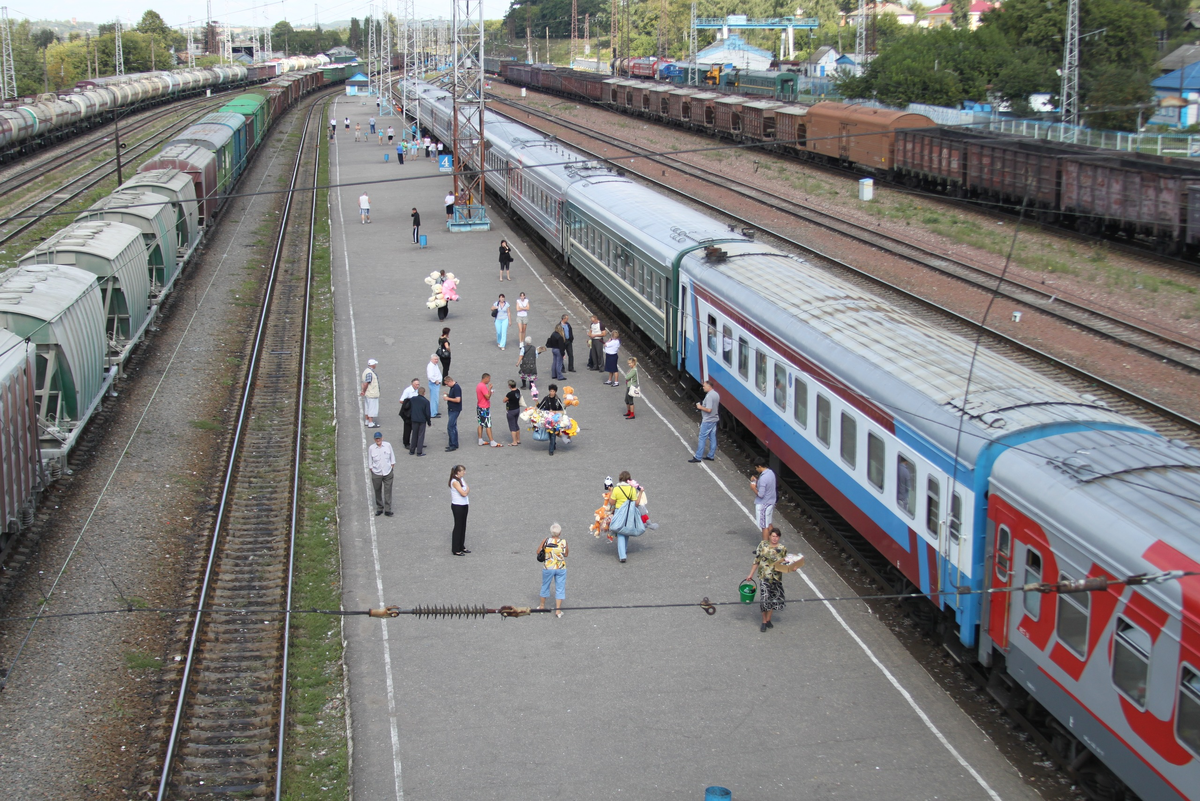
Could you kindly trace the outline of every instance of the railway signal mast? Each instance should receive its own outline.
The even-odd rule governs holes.
[[[455,0],[453,20],[453,88],[452,157],[454,161],[454,196],[453,218],[447,224],[450,231],[490,230],[491,225],[485,208],[484,137],[484,95],[483,91],[484,33],[482,0],[475,0],[474,10],[470,0]]]

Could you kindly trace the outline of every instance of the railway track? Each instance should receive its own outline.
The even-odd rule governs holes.
[[[1000,276],[995,270],[928,248],[916,241],[883,232],[836,216],[813,205],[777,196],[748,183],[670,156],[649,151],[636,143],[613,138],[605,134],[606,142],[629,152],[608,159],[636,157],[667,167],[679,173],[718,185],[745,198],[808,223],[880,249],[944,276],[950,277],[989,293],[996,292],[1007,299],[1103,338],[1119,342],[1128,347],[1167,362],[1194,375],[1200,375],[1200,342],[1155,326],[1148,321],[1132,319],[1069,299],[1034,284]],[[587,128],[527,105],[504,98],[495,98],[511,107],[584,135],[593,135]]]
[[[7,224],[0,225],[0,245],[4,245],[15,239],[115,174],[116,170],[116,155],[80,175],[70,179],[55,190],[6,215]],[[131,164],[141,156],[158,149],[171,138],[195,122],[190,114],[124,151],[122,157],[122,164]],[[206,98],[204,100],[215,106],[216,101]]]
[[[983,327],[984,344],[1013,360],[1042,372],[1048,370],[1081,394],[1095,396],[1108,402],[1111,407],[1152,426],[1165,435],[1200,443],[1200,422],[1168,408],[1132,390],[1118,385],[993,329]],[[873,292],[883,294],[899,306],[969,339],[973,339],[982,329],[977,321],[831,256],[811,246],[762,226],[761,222],[736,215],[706,199],[698,197],[645,173],[636,173],[638,178],[741,226],[752,228],[767,235],[786,250],[798,253]],[[602,154],[576,142],[564,143],[588,156],[607,163],[619,158],[642,158],[685,174],[671,158],[645,154],[641,147],[627,145],[604,134],[602,139],[594,132],[535,109],[513,104],[507,100],[498,101],[507,105],[583,136],[594,138],[608,148],[608,153]],[[729,181],[724,177],[702,171],[694,176],[711,184],[718,177],[720,186]],[[777,197],[767,201],[759,197],[750,198],[779,211]],[[993,274],[991,285],[981,284],[990,292],[997,279]],[[627,154],[613,153],[613,148],[627,149]],[[1197,366],[1200,367],[1200,350],[1196,350]],[[523,124],[529,124],[528,119],[517,119]],[[1156,359],[1169,358],[1154,353]],[[1185,369],[1194,370],[1192,366],[1182,365]],[[868,241],[874,248],[882,246]],[[1113,338],[1097,331],[1097,335]]]
[[[326,95],[319,95],[308,109],[285,203],[235,425],[194,620],[185,655],[175,711],[158,784],[158,800],[204,796],[279,797],[286,712],[289,615],[278,613],[291,605],[293,552],[299,491],[310,280],[314,242],[315,190],[322,125],[313,117]]]

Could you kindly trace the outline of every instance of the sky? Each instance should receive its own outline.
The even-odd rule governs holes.
[[[44,6],[27,1],[18,5],[6,2],[10,19],[47,19],[91,21],[96,23],[109,22],[119,15],[125,25],[134,25],[148,8],[155,10],[173,27],[181,27],[204,20],[207,14],[207,0],[107,0],[100,4],[92,0],[51,0]],[[370,6],[369,0],[326,0],[316,3],[306,0],[212,0],[213,17],[234,26],[269,26],[285,18],[294,25],[311,25],[317,12],[322,23],[367,16]],[[451,18],[454,0],[416,0],[416,14],[419,19]],[[509,7],[509,0],[483,0],[485,19],[500,19]],[[388,0],[392,13],[400,14],[402,0]],[[381,5],[384,0],[376,0],[376,5]],[[477,0],[471,0],[472,10]]]

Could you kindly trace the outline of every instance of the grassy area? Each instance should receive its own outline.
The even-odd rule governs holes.
[[[313,274],[306,392],[301,501],[302,515],[297,535],[293,608],[340,609],[340,560],[337,525],[336,444],[332,381],[334,326],[329,224],[326,190],[317,194],[318,213]],[[349,797],[349,770],[343,690],[343,651],[339,619],[323,615],[294,615],[290,656],[289,724],[284,757],[284,797],[288,799],[343,799]],[[328,185],[327,146],[321,136],[319,185]]]

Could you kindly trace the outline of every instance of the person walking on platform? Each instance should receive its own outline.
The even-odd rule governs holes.
[[[445,452],[453,452],[459,448],[457,424],[462,405],[462,389],[453,378],[448,374],[442,379],[447,388],[446,400],[448,416],[447,432],[448,436],[448,445]]]
[[[421,223],[420,215],[417,209],[414,206],[411,210],[412,226],[412,244],[419,244],[419,231]]]
[[[393,516],[392,505],[392,495],[394,474],[395,456],[391,445],[383,440],[382,432],[375,432],[372,445],[368,449],[368,457],[374,496],[375,515]]]
[[[376,134],[376,117],[369,117],[369,132],[372,136]]]
[[[362,224],[366,224],[370,223],[370,200],[367,192],[365,190],[359,198],[360,214],[360,220]]]
[[[533,393],[535,401],[537,396],[535,383],[538,376],[537,367],[537,355],[544,352],[545,348],[535,348],[530,337],[526,337],[521,350],[521,355],[517,363],[518,372],[521,379],[521,387],[525,388],[527,380]]]
[[[447,221],[451,220],[453,216],[453,210],[455,202],[455,195],[453,191],[449,191],[444,200],[446,214],[447,216]]]
[[[771,620],[773,612],[784,608],[786,601],[779,568],[788,554],[786,547],[780,543],[781,536],[780,529],[770,525],[767,540],[760,542],[755,551],[755,560],[745,581],[751,581],[757,572],[760,583],[759,592],[762,620],[759,632],[764,632],[773,627]]]
[[[378,415],[380,392],[379,381],[375,369],[379,363],[374,359],[368,359],[367,366],[362,375],[362,383],[360,395],[364,400],[364,407],[365,425],[369,428],[379,428],[375,420]]]
[[[479,446],[489,445],[493,447],[504,447],[499,443],[492,438],[490,412],[490,401],[493,391],[490,383],[491,379],[490,374],[484,373],[476,388],[477,408],[478,442]]]
[[[589,351],[588,369],[599,371],[603,372],[604,362],[604,341],[605,331],[602,324],[596,315],[591,315],[588,333],[590,353]]]
[[[520,446],[520,422],[519,418],[522,408],[522,398],[520,390],[516,388],[516,381],[509,379],[508,384],[509,390],[505,397],[506,418],[511,436],[511,445]]]
[[[751,480],[751,488],[755,495],[755,517],[758,525],[762,532],[762,539],[766,541],[772,527],[773,511],[777,501],[777,486],[776,475],[767,465],[766,459],[760,457],[755,460],[754,467],[756,474]]]
[[[399,142],[396,146],[397,156],[397,162],[400,166],[404,164],[404,144]]]
[[[515,304],[518,330],[518,338],[520,342],[524,342],[527,335],[528,316],[530,308],[530,304],[529,300],[524,292],[520,292]]]
[[[350,129],[350,118],[346,117],[344,121],[345,123],[345,129],[348,130]]]
[[[558,385],[552,383],[549,386],[547,395],[539,401],[537,408],[542,411],[553,412],[561,412],[565,410],[561,401],[557,396]],[[549,455],[553,456],[556,450],[557,434],[551,431],[547,430],[549,442]]]
[[[634,400],[636,397],[640,397],[640,389],[638,367],[636,357],[631,357],[627,360],[628,372],[624,375],[627,389],[625,400],[627,407],[627,411],[624,416],[627,419],[635,419]]]
[[[609,495],[610,515],[614,515],[623,506],[627,503],[632,503],[636,506],[642,493],[641,489],[633,480],[629,471],[622,471],[618,477],[619,483],[611,491]],[[619,562],[625,563],[627,558],[628,535],[622,534],[615,534],[617,541],[617,553]]]
[[[385,134],[383,129],[381,128],[377,130],[378,144],[380,146],[382,146],[384,142],[384,138]]]
[[[565,344],[565,358],[567,371],[575,372],[574,363],[573,343],[575,338],[573,327],[569,324],[569,314],[563,314],[560,321],[559,328],[561,330]]]
[[[499,248],[499,253],[500,281],[503,282],[506,278],[511,281],[509,273],[510,266],[513,260],[511,253],[511,249],[506,240],[502,238]]]
[[[402,445],[406,450],[410,447],[412,427],[412,399],[417,398],[420,385],[419,379],[414,378],[400,397],[400,406],[399,415],[403,421]]]
[[[605,380],[605,384],[613,386],[619,386],[618,375],[618,355],[620,347],[620,341],[618,331],[610,331],[608,335],[608,340],[604,346],[605,361],[604,362],[604,372],[609,373],[609,378]]]
[[[443,153],[444,145],[443,143],[439,141],[436,146],[436,156],[440,159]]]
[[[465,480],[466,467],[462,465],[454,465],[450,475],[449,486],[451,490],[451,502],[453,519],[454,523],[452,533],[452,555],[459,556],[471,553],[465,546],[466,526],[469,509],[469,494],[470,490]]]
[[[562,618],[562,602],[565,598],[565,583],[567,575],[566,562],[569,549],[566,539],[561,536],[561,526],[556,522],[550,527],[550,536],[544,540],[537,553],[543,554],[542,582],[539,609],[546,609],[546,601],[549,597],[552,582],[555,588],[555,613],[557,617]]]
[[[438,355],[436,353],[431,355],[427,368],[427,380],[430,396],[429,401],[430,405],[431,419],[441,417],[438,410],[440,393],[444,375]]]
[[[695,408],[702,413],[697,448],[693,458],[688,461],[691,463],[699,463],[702,459],[714,461],[717,450],[717,428],[720,397],[713,387],[710,381],[706,380],[702,384],[705,394],[703,401],[695,404]],[[710,455],[705,456],[706,444],[710,447]]]
[[[409,455],[423,456],[426,430],[431,419],[430,408],[430,403],[426,395],[426,387],[418,387],[417,395],[410,400],[410,420],[412,428],[409,451]]]
[[[507,341],[507,334],[510,321],[510,306],[507,301],[504,294],[500,294],[497,301],[492,306],[492,316],[495,320],[495,325],[497,344],[501,350],[505,350]]]
[[[547,340],[545,347],[551,350],[552,356],[551,378],[555,380],[565,380],[565,376],[562,372],[563,364],[563,352],[565,349],[565,342],[562,331],[560,326],[556,326]]]
[[[362,135],[361,126],[358,122],[355,125],[355,137],[354,141],[357,142],[361,141],[365,141]]]
[[[449,375],[452,355],[449,338],[450,328],[444,327],[438,340],[436,352],[441,363],[443,377]]]
[[[389,125],[386,131],[387,141],[389,146],[391,146],[393,142],[394,136],[394,127]]]

